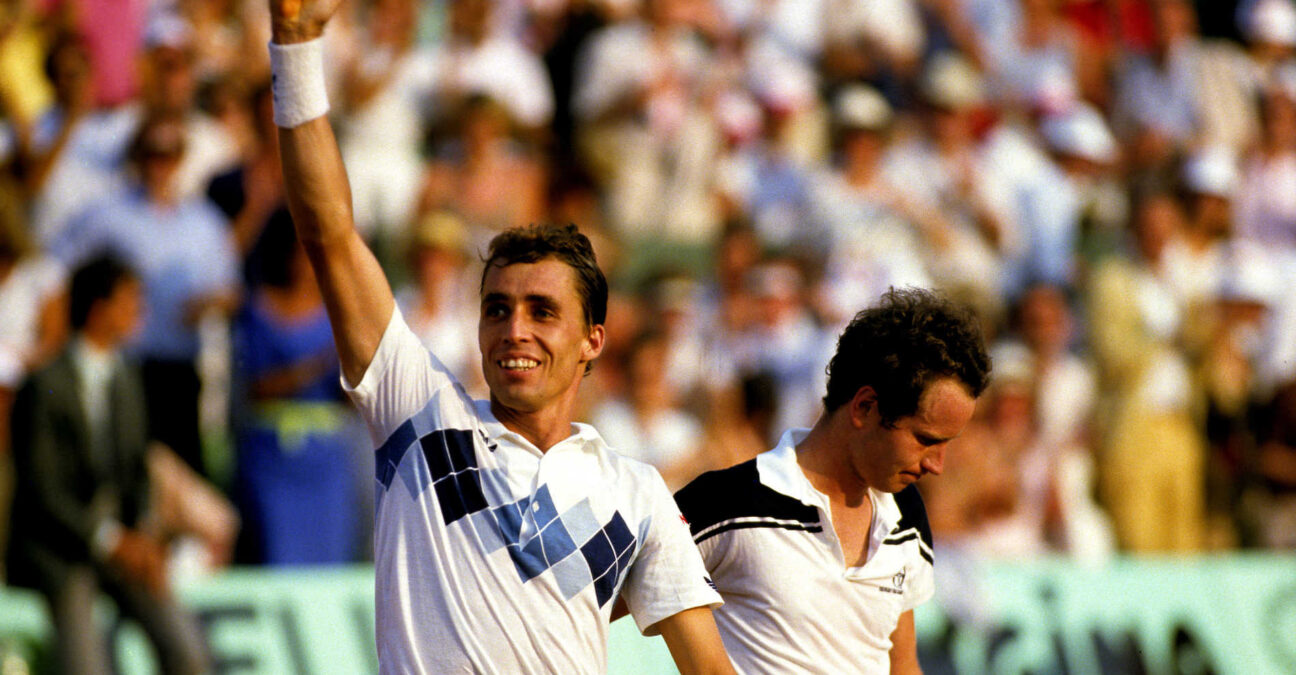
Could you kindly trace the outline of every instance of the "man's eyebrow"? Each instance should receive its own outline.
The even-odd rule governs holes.
[[[525,297],[525,301],[529,303],[546,305],[547,306],[556,306],[559,304],[557,298],[553,296],[544,294],[530,294]]]
[[[528,303],[535,304],[542,304],[548,306],[556,306],[560,303],[556,297],[548,294],[533,293],[524,296],[523,300]],[[508,301],[511,296],[500,292],[490,292],[483,296],[482,303]]]
[[[936,445],[953,439],[953,437],[945,438],[919,432],[915,432],[914,435],[920,444],[927,446]]]

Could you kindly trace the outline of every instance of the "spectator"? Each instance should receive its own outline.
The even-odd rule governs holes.
[[[413,0],[382,0],[369,5],[363,46],[344,69],[339,142],[349,173],[357,226],[367,239],[391,245],[403,238],[400,230],[414,215],[422,170],[420,151],[426,131],[426,119],[437,76],[437,61],[428,50],[414,47],[417,10]]]
[[[1120,148],[1099,111],[1088,104],[1078,103],[1066,111],[1045,116],[1040,123],[1040,132],[1054,161],[1045,174],[1045,181],[1053,186],[1052,193],[1038,195],[1053,202],[1052,208],[1042,199],[1034,203],[1028,223],[1032,263],[1028,265],[1027,282],[1038,281],[1064,287],[1083,281],[1083,275],[1095,260],[1115,251],[1128,218],[1125,190],[1115,169],[1121,163]]]
[[[170,116],[182,120],[186,141],[186,150],[177,169],[174,179],[178,193],[185,198],[202,194],[213,177],[233,166],[238,158],[238,146],[225,129],[197,106],[198,79],[193,28],[186,20],[174,14],[158,13],[151,19],[146,32],[139,104],[125,110],[134,118],[137,131],[149,117]]]
[[[498,3],[487,0],[449,0],[449,36],[435,53],[438,76],[436,93],[438,101],[437,108],[445,113],[456,114],[463,102],[475,96],[483,96],[499,102],[515,122],[532,137],[539,135],[552,120],[554,104],[552,87],[540,58],[512,34],[495,28],[493,21]]]
[[[468,227],[469,250],[481,254],[492,236],[507,228],[536,222],[542,218],[545,205],[546,177],[540,161],[512,136],[512,122],[504,107],[489,97],[475,96],[466,102],[458,120],[458,134],[430,164],[424,180],[420,212],[442,209],[452,210],[465,220]]]
[[[804,233],[800,237],[812,240],[821,235],[829,242],[824,281],[826,296],[822,302],[830,322],[843,323],[860,307],[868,305],[889,287],[932,286],[924,251],[947,244],[946,231],[948,224],[939,212],[913,203],[884,172],[894,118],[893,110],[877,90],[861,86],[844,88],[835,99],[834,112],[840,168],[820,182],[815,195],[816,220],[827,230],[823,235]]]
[[[1239,235],[1259,243],[1272,251],[1289,257],[1296,254],[1296,85],[1296,68],[1292,68],[1290,83],[1268,88],[1261,104],[1262,133],[1259,144],[1244,161],[1236,208]]]
[[[30,205],[32,231],[37,244],[46,245],[58,237],[72,217],[87,205],[109,194],[122,183],[119,171],[122,152],[120,139],[129,135],[132,121],[123,111],[100,108],[94,102],[93,79],[95,72],[86,43],[74,34],[65,33],[53,40],[45,60],[45,71],[54,88],[56,102],[35,120],[29,143],[23,148],[24,182]]]
[[[1101,388],[1107,422],[1101,442],[1099,480],[1121,547],[1136,553],[1197,551],[1203,544],[1205,446],[1194,413],[1194,394],[1187,357],[1180,347],[1186,308],[1168,281],[1168,249],[1184,228],[1179,205],[1164,191],[1140,196],[1134,211],[1134,249],[1128,256],[1115,257],[1100,265],[1092,278],[1088,309],[1095,357],[1102,379]]]
[[[894,148],[887,160],[887,173],[899,191],[926,210],[946,214],[950,245],[931,253],[931,274],[938,284],[993,315],[1000,313],[1002,268],[1007,239],[1017,236],[1010,189],[1001,169],[988,161],[977,133],[977,119],[986,102],[983,78],[968,60],[949,51],[931,58],[919,81],[923,134]]]
[[[232,238],[221,213],[205,199],[183,195],[174,181],[186,149],[185,124],[177,117],[152,117],[144,120],[132,143],[129,158],[136,176],[132,185],[85,209],[51,246],[52,255],[71,267],[107,250],[127,260],[141,277],[149,308],[143,332],[129,346],[140,359],[150,414],[151,436],[168,445],[204,476],[199,435],[198,412],[199,380],[195,363],[200,348],[196,324],[209,311],[227,315],[236,304],[237,266]]]
[[[62,348],[68,332],[67,319],[66,274],[63,268],[33,246],[26,235],[16,186],[0,178],[0,262],[0,579],[3,579],[3,562],[8,536],[9,510],[13,496],[14,478],[10,448],[10,424],[14,397],[28,374],[44,365]]]
[[[580,62],[573,100],[574,113],[584,126],[581,142],[584,159],[606,189],[611,228],[627,241],[641,245],[650,239],[694,245],[706,243],[716,235],[721,225],[717,205],[712,198],[712,173],[721,141],[714,122],[701,105],[706,76],[714,60],[703,35],[714,19],[707,6],[680,0],[647,0],[640,16],[610,25],[591,37]],[[673,195],[669,200],[659,199],[664,192]],[[641,55],[627,60],[625,54]]]
[[[1018,362],[1024,367],[1034,442],[1019,468],[1019,484],[1036,491],[1038,511],[1043,515],[1044,537],[1050,548],[1087,562],[1104,562],[1115,549],[1114,536],[1107,516],[1094,501],[1096,474],[1094,455],[1094,427],[1098,405],[1097,375],[1088,360],[1071,349],[1076,336],[1075,315],[1062,288],[1040,284],[1029,289],[1019,302],[1016,313],[1016,332],[1019,342],[1007,341],[994,353],[1016,352],[1013,357],[996,358],[996,364]]]
[[[778,391],[775,428],[785,428],[791,425],[812,423],[820,411],[815,393],[823,389],[826,367],[833,351],[833,334],[818,325],[810,309],[803,273],[794,261],[773,259],[753,267],[745,281],[753,300],[754,320],[746,329],[730,336],[736,368],[741,377],[767,372],[775,379]]]
[[[291,223],[283,193],[283,181],[278,158],[278,140],[272,117],[272,97],[268,81],[253,88],[233,105],[241,106],[252,125],[252,138],[239,165],[213,178],[207,189],[207,196],[228,219],[236,251],[243,260],[243,280],[250,284],[255,282],[260,272],[258,245],[265,230],[272,224],[282,222]]]
[[[359,524],[363,519],[354,477],[358,468],[352,451],[358,440],[352,412],[342,401],[338,360],[324,305],[303,249],[298,244],[291,221],[275,223],[264,235],[260,280],[236,318],[234,361],[244,407],[239,416],[235,498],[245,522],[239,557],[243,562],[276,565],[343,563],[358,560]]]
[[[198,673],[206,671],[206,649],[195,620],[177,604],[168,587],[163,544],[148,528],[146,517],[149,483],[146,463],[148,416],[139,370],[125,359],[122,348],[140,325],[144,293],[141,282],[126,268],[110,259],[95,259],[76,271],[71,282],[71,323],[75,332],[73,342],[48,366],[37,373],[19,395],[15,410],[14,447],[17,473],[21,476],[12,522],[13,538],[8,560],[12,582],[38,589],[48,602],[56,643],[55,656],[63,673],[110,673],[114,660],[94,615],[100,590],[113,597],[120,613],[137,621],[156,647],[161,673]]]
[[[480,354],[477,347],[476,324],[479,309],[473,301],[478,275],[470,271],[468,233],[462,221],[450,212],[433,212],[421,218],[412,229],[409,248],[410,282],[396,293],[397,303],[408,324],[427,348],[433,352],[450,373],[472,393],[485,395],[485,383],[481,374]]]
[[[1118,133],[1130,147],[1129,157],[1137,167],[1164,167],[1172,162],[1174,154],[1196,143],[1211,143],[1239,150],[1254,138],[1256,131],[1252,99],[1255,81],[1244,54],[1232,43],[1204,41],[1199,35],[1196,14],[1189,0],[1163,0],[1152,3],[1155,29],[1152,51],[1145,55],[1133,54],[1124,59],[1116,75],[1116,91],[1113,110],[1113,122]]]
[[[705,468],[700,451],[703,438],[701,422],[681,408],[679,395],[667,378],[667,366],[670,344],[663,333],[650,329],[635,337],[625,355],[625,389],[621,396],[605,399],[593,411],[590,423],[623,440],[616,449],[619,453],[647,463],[657,468],[672,491],[682,487]]]

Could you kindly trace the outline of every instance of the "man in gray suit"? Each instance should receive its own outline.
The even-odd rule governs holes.
[[[102,631],[95,625],[93,607],[102,590],[113,598],[121,614],[137,621],[155,644],[163,673],[199,673],[207,669],[206,649],[195,620],[174,601],[166,584],[164,547],[141,526],[150,493],[146,466],[147,416],[138,369],[121,356],[121,347],[139,327],[142,309],[142,285],[130,270],[110,258],[100,258],[76,270],[71,283],[71,319],[75,334],[63,352],[49,365],[33,375],[18,394],[13,419],[13,450],[18,484],[14,505],[9,559],[10,583],[36,589],[47,597],[62,673],[112,673],[110,652]]]

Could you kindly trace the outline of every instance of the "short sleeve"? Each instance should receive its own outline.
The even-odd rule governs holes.
[[[653,492],[653,513],[647,537],[629,572],[621,594],[640,631],[647,635],[657,634],[653,624],[687,609],[704,606],[714,609],[723,604],[705,567],[698,549],[694,544],[688,524],[683,518],[660,475],[654,471],[651,484]]]
[[[907,611],[927,602],[933,597],[935,592],[934,571],[932,565],[923,559],[916,567],[911,582],[906,582],[906,590],[903,600],[903,610]]]
[[[395,307],[374,356],[358,384],[353,387],[342,377],[342,387],[365,420],[375,446],[380,446],[396,428],[425,407],[438,391],[455,388],[456,381],[422,344],[405,322],[399,308]],[[442,399],[453,400],[456,407],[467,410],[471,403],[460,389],[459,393]]]

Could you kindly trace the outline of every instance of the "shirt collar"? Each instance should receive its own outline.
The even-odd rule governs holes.
[[[509,429],[495,417],[491,410],[490,401],[485,399],[473,400],[474,409],[487,435],[492,438],[502,439],[537,455],[545,455],[533,443],[520,434]],[[549,453],[572,446],[578,449],[591,452],[607,452],[610,448],[594,427],[582,423],[572,422],[572,434],[549,449]]]
[[[808,428],[793,428],[784,432],[776,446],[772,449],[757,456],[756,460],[759,479],[761,483],[774,490],[812,506],[827,506],[827,499],[813,487],[798,464],[796,446],[810,433]]]
[[[72,339],[71,352],[75,364],[82,373],[92,373],[96,374],[112,372],[121,358],[116,350],[104,350],[94,347],[83,337],[79,335]]]
[[[829,507],[827,497],[812,485],[798,463],[796,446],[807,436],[810,430],[805,428],[793,428],[786,430],[774,448],[757,456],[756,460],[759,479],[762,484],[776,491],[796,499],[807,505],[818,507],[827,511]],[[869,487],[868,491],[874,507],[874,522],[883,526],[883,532],[889,532],[900,520],[899,510],[892,495]]]

